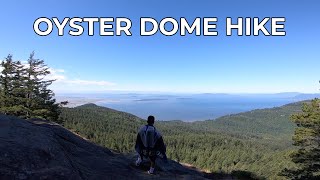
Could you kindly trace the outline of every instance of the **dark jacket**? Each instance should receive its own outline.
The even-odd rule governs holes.
[[[142,127],[141,127],[137,135],[135,147],[135,149],[137,152],[137,153],[141,154],[143,150],[153,151],[160,152],[160,153],[165,155],[166,151],[166,147],[163,140],[161,133],[159,131],[158,132],[154,126],[146,125]]]

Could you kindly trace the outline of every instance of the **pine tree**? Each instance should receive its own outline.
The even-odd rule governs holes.
[[[19,116],[17,117],[25,118],[26,112],[29,110],[24,107],[24,104],[26,99],[23,92],[25,79],[24,74],[24,68],[20,61],[13,61],[12,59],[12,55],[8,55],[6,59],[0,63],[3,69],[1,73],[0,80],[0,104],[1,104],[0,108],[0,112],[5,114]]]
[[[1,63],[2,70],[1,73],[0,77],[1,91],[1,102],[1,112],[5,112],[6,107],[12,105],[9,98],[12,87],[12,80],[13,68],[14,68],[12,59],[12,55],[8,55]]]
[[[297,169],[285,169],[281,174],[295,180],[310,179],[320,179],[320,106],[320,99],[314,99],[309,103],[304,104],[302,109],[302,113],[296,114],[291,117],[292,120],[297,126],[293,137],[294,145],[298,147],[298,148],[295,152],[291,154],[292,161],[297,165]]]
[[[48,87],[56,80],[52,80],[47,78],[50,73],[49,67],[45,64],[43,60],[35,59],[34,57],[34,53],[31,53],[26,66],[19,61],[13,61],[12,55],[8,55],[6,59],[1,62],[2,69],[0,75],[0,112],[8,115],[12,115],[27,119],[32,118],[37,118],[46,119],[52,121],[61,122],[61,119],[59,119],[60,110],[60,106],[66,105],[69,102],[56,103],[53,91]]]
[[[26,104],[27,108],[31,110],[30,114],[28,114],[27,118],[43,118],[52,121],[56,121],[58,118],[60,113],[59,110],[59,105],[54,98],[54,92],[48,88],[55,80],[47,79],[47,77],[50,73],[49,67],[45,64],[43,60],[35,59],[34,56],[34,51],[30,56],[28,60],[28,67],[26,71],[27,80],[26,85],[27,102]]]

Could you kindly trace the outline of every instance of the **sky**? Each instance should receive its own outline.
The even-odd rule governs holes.
[[[291,92],[317,93],[319,89],[320,68],[320,25],[319,21],[320,13],[320,1],[316,0],[301,1],[293,0],[275,1],[235,0],[167,1],[135,1],[129,0],[107,1],[83,1],[79,0],[61,1],[22,1],[12,0],[0,2],[0,58],[4,59],[8,54],[12,54],[14,59],[24,61],[28,60],[30,52],[35,51],[37,58],[44,59],[53,72],[50,77],[58,80],[51,86],[57,93],[125,91],[130,92],[166,92],[189,93],[268,93]],[[58,37],[56,28],[50,36],[38,36],[33,30],[33,22],[40,17],[57,17],[61,20],[65,17],[126,17],[132,19],[132,36],[119,36],[105,37],[97,35],[88,37],[86,31],[83,36],[74,37],[67,35]],[[202,36],[188,35],[183,37],[178,35],[172,36],[165,36],[158,34],[142,38],[139,34],[140,26],[139,21],[140,17],[152,17],[158,20],[168,17],[178,18],[183,17],[190,21],[197,17],[217,17],[219,36]],[[234,19],[238,17],[286,17],[285,25],[286,35],[282,37],[250,36],[225,36],[225,17],[230,17]]]

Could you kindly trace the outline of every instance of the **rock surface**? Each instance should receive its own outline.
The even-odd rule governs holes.
[[[69,131],[59,125],[41,120],[24,120],[9,116],[0,115],[0,179],[100,179],[180,179],[205,179],[205,177],[213,179],[213,176],[205,174],[194,169],[188,168],[174,161],[163,162],[162,160],[157,160],[157,173],[154,175],[149,175],[145,172],[148,168],[148,163],[144,163],[141,167],[134,167],[135,156],[132,153],[127,155],[115,153],[107,149],[85,140]],[[217,177],[214,179],[231,179],[231,177]]]

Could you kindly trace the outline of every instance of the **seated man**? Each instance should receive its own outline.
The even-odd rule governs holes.
[[[139,166],[143,159],[143,157],[149,158],[151,162],[151,166],[149,171],[147,172],[150,174],[154,174],[155,163],[157,155],[157,154],[162,155],[166,160],[166,154],[165,156],[166,148],[164,144],[163,139],[159,131],[158,132],[154,126],[153,127],[155,119],[154,116],[149,116],[147,122],[148,124],[140,128],[140,129],[137,136],[136,142],[135,149],[139,155],[135,165]]]

